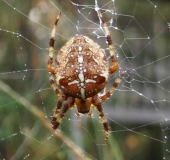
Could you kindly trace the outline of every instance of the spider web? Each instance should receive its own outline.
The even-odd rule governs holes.
[[[170,133],[170,113],[170,75],[169,71],[170,65],[170,49],[169,45],[170,39],[170,24],[169,9],[170,5],[169,1],[163,0],[134,0],[130,1],[122,0],[103,0],[69,1],[42,0],[38,1],[4,0],[0,2],[0,15],[1,19],[0,30],[1,37],[0,46],[0,126],[0,159],[4,160],[25,159],[46,159],[50,160],[57,159],[86,159],[101,160],[105,159],[130,160],[134,159],[141,160],[151,160],[170,159],[170,145],[169,141]],[[104,143],[104,131],[98,117],[98,112],[93,109],[93,118],[90,119],[85,115],[79,118],[75,116],[75,109],[69,110],[60,127],[56,133],[50,131],[49,126],[49,122],[53,113],[53,109],[57,102],[57,98],[50,87],[49,82],[49,75],[46,68],[48,56],[48,42],[53,23],[60,10],[62,14],[57,29],[55,49],[57,54],[58,49],[71,37],[78,33],[89,37],[99,44],[106,52],[109,60],[109,52],[102,26],[96,12],[96,7],[99,7],[108,25],[118,58],[119,66],[119,71],[114,74],[110,78],[107,90],[111,87],[114,81],[119,75],[122,70],[126,68],[127,72],[124,77],[120,85],[109,99],[103,103],[103,108],[110,127],[110,134],[108,142]]]

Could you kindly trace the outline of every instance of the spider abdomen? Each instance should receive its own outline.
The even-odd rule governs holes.
[[[85,99],[93,96],[104,89],[109,77],[109,65],[107,60],[106,57],[105,50],[101,49],[99,45],[89,38],[85,36],[79,35],[77,35],[72,38],[60,49],[56,58],[56,67],[55,69],[56,83],[62,91],[66,95],[78,98]]]

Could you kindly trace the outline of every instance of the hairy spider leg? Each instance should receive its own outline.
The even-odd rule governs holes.
[[[100,11],[101,10],[97,10],[98,15],[102,22],[106,38],[109,48],[110,56],[112,61],[112,65],[109,69],[110,74],[113,74],[118,68],[118,64],[116,55],[115,55],[113,43],[111,38],[109,30],[107,24],[102,15]],[[103,100],[104,100],[108,99],[115,90],[116,88],[120,83],[122,78],[126,71],[127,70],[123,70],[121,74],[115,81],[111,89],[107,93],[102,96],[99,97]]]
[[[52,122],[53,128],[55,131],[57,129],[65,115],[69,108],[72,108],[74,104],[74,99],[72,97],[68,97],[66,101],[64,102],[62,112],[61,110],[61,114],[60,112],[57,117],[55,119],[54,118]]]
[[[55,74],[55,73],[54,69],[52,65],[53,65],[53,59],[54,45],[55,40],[54,39],[56,31],[57,24],[59,20],[61,13],[60,11],[57,17],[52,30],[50,39],[49,44],[50,48],[49,46],[49,56],[48,63],[47,67],[49,72],[53,75]]]
[[[54,76],[52,74],[52,77],[51,75],[49,79],[51,87],[54,91],[57,96],[59,97],[60,95],[60,93],[57,88],[56,84],[54,80]]]
[[[61,13],[62,12],[60,12],[57,17],[52,30],[50,39],[49,44],[49,56],[47,66],[49,73],[51,73],[50,81],[51,87],[52,87],[54,91],[57,96],[60,96],[60,94],[54,81],[55,71],[53,65],[53,60],[54,44],[55,40],[54,39],[56,31],[57,24],[59,20]]]
[[[110,97],[117,87],[121,82],[122,78],[126,72],[126,70],[123,70],[121,73],[121,74],[115,81],[111,89],[105,94],[101,96],[99,96],[100,99],[105,100],[106,100]]]
[[[56,122],[58,116],[60,112],[60,110],[64,101],[65,101],[65,96],[60,96],[57,103],[57,106],[55,107],[53,117],[51,123],[53,127]]]
[[[117,57],[116,57],[113,44],[110,34],[107,24],[102,15],[100,11],[101,10],[97,10],[98,15],[101,20],[103,25],[104,31],[106,38],[109,48],[110,56],[112,61],[112,65],[109,69],[110,74],[114,73],[117,69],[118,67]]]
[[[100,98],[96,95],[97,96],[94,96],[92,101],[93,105],[92,106],[99,111],[99,115],[101,119],[101,121],[103,125],[103,127],[105,131],[105,141],[109,140],[108,139],[109,133],[109,125],[108,124],[105,116],[102,108],[101,99],[98,99]]]
[[[93,114],[91,108],[88,113],[88,117],[91,118],[92,118]]]

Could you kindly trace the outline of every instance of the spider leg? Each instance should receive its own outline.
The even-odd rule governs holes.
[[[49,55],[47,67],[49,72],[53,75],[55,74],[55,71],[53,67],[52,68],[53,60],[53,56],[54,48],[54,44],[55,40],[54,39],[56,31],[57,24],[59,20],[61,13],[62,12],[60,12],[57,17],[51,33],[51,35],[49,45]]]
[[[49,79],[51,87],[54,91],[57,96],[59,97],[60,95],[60,93],[57,88],[56,84],[54,80],[54,76],[50,76],[50,79]]]
[[[105,131],[105,141],[109,140],[108,139],[109,133],[109,127],[106,119],[103,111],[101,101],[97,95],[93,97],[93,101],[92,102],[94,106],[94,108],[95,108],[99,111],[99,115],[101,119],[101,121],[103,125],[103,127]]]
[[[55,40],[54,39],[56,31],[57,25],[58,22],[61,14],[61,12],[59,12],[59,13],[54,24],[51,34],[49,45],[50,45],[49,50],[49,55],[47,67],[49,72],[53,75],[55,74],[54,68],[52,67],[53,61],[53,56],[54,48],[54,44]]]
[[[56,110],[57,114],[56,113],[55,118],[53,117],[52,123],[54,131],[55,130],[56,130],[60,124],[66,113],[68,109],[74,105],[74,99],[72,97],[68,97],[66,101],[63,106],[63,108],[61,112],[62,113],[58,113],[59,110],[60,112],[60,108],[62,107],[57,108],[58,110]],[[61,102],[63,101],[61,99],[59,106],[63,105],[62,104]]]
[[[57,17],[54,25],[52,30],[49,44],[49,56],[47,64],[47,66],[49,73],[51,73],[52,76],[51,76],[49,80],[52,88],[53,88],[54,91],[57,96],[60,96],[60,94],[58,90],[57,91],[57,87],[54,81],[55,77],[54,78],[55,74],[55,71],[52,65],[53,65],[53,60],[54,44],[55,40],[54,39],[56,31],[57,24],[59,20],[60,14],[62,13],[59,13]]]
[[[81,115],[77,110],[76,113],[75,113],[77,117],[80,117]]]
[[[90,111],[88,113],[88,117],[91,118],[92,118],[93,114],[91,108]]]
[[[58,100],[57,105],[54,110],[53,117],[51,121],[51,123],[54,129],[54,125],[60,112],[60,110],[65,99],[65,96],[60,96]]]
[[[121,73],[121,74],[115,81],[111,89],[109,90],[111,91],[109,91],[105,94],[101,96],[98,97],[103,100],[104,100],[108,99],[115,90],[120,83],[124,74],[126,73],[126,70],[123,70]]]
[[[108,29],[107,23],[105,21],[100,11],[101,10],[97,10],[97,11],[99,17],[102,22],[105,33],[106,38],[109,48],[110,56],[112,61],[112,65],[109,70],[110,74],[114,73],[117,69],[118,68],[118,64],[115,52],[114,53],[114,48],[113,43],[111,38],[110,33]]]

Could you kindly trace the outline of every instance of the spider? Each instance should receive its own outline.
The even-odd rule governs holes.
[[[99,117],[101,118],[101,122],[105,131],[105,140],[108,141],[109,131],[109,127],[105,116],[102,107],[102,101],[103,101],[109,98],[119,84],[126,70],[123,70],[120,75],[115,81],[111,89],[107,93],[101,94],[101,92],[105,90],[110,75],[114,73],[118,68],[118,64],[116,56],[114,52],[114,48],[110,34],[106,23],[99,9],[97,13],[103,25],[104,30],[109,49],[110,55],[113,64],[109,67],[109,63],[107,59],[105,51],[96,43],[91,39],[86,36],[82,35],[76,35],[67,42],[59,51],[56,57],[55,62],[53,62],[53,57],[56,28],[61,14],[61,11],[57,17],[51,33],[49,44],[49,55],[47,67],[49,72],[51,75],[49,80],[52,88],[57,96],[59,97],[56,105],[51,123],[53,129],[56,130],[59,126],[61,122],[69,108],[77,107],[77,116],[87,113],[90,118],[92,115],[91,107],[99,111]]]

